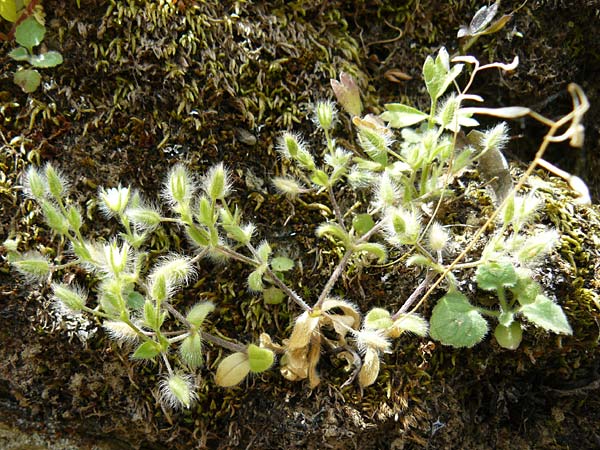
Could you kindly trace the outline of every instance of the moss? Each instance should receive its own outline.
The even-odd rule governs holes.
[[[387,3],[375,2],[272,2],[268,4],[234,1],[83,1],[79,10],[70,1],[46,1],[48,20],[47,46],[61,50],[66,63],[45,73],[46,88],[26,97],[9,81],[16,62],[0,67],[0,113],[3,125],[0,190],[3,213],[2,230],[16,229],[24,247],[52,247],[50,234],[40,227],[31,203],[23,200],[15,186],[25,165],[52,160],[74,179],[73,196],[83,205],[99,186],[131,182],[150,196],[159,191],[162,174],[177,161],[184,161],[197,171],[220,159],[236,170],[235,186],[245,214],[260,217],[261,233],[276,241],[276,251],[295,252],[302,263],[292,284],[310,298],[337,257],[333,248],[317,249],[311,225],[323,219],[322,212],[310,204],[296,208],[270,195],[270,186],[250,182],[250,172],[262,180],[290,169],[277,164],[272,142],[281,128],[307,129],[305,116],[308,103],[329,95],[328,79],[343,70],[352,73],[363,87],[370,86],[365,103],[374,110],[385,101],[424,102],[420,73],[423,59],[442,43],[453,49],[457,25],[467,22],[477,6],[472,1]],[[207,347],[206,369],[199,380],[199,404],[191,411],[176,414],[161,410],[156,401],[156,368],[129,361],[126,351],[102,338],[90,341],[88,350],[59,331],[43,308],[45,292],[25,292],[3,262],[0,274],[3,296],[2,314],[11,324],[2,330],[2,378],[10,381],[8,400],[31,425],[51,423],[59,430],[95,441],[107,435],[149,448],[187,448],[200,442],[209,447],[303,448],[330,445],[335,447],[388,448],[395,442],[441,449],[471,433],[472,442],[496,443],[513,426],[532,443],[541,427],[558,423],[545,413],[548,406],[589,417],[588,429],[593,431],[593,413],[560,400],[555,392],[570,383],[585,383],[592,376],[597,346],[599,231],[598,211],[572,205],[564,184],[547,181],[544,190],[548,211],[544,219],[564,232],[562,248],[544,282],[564,305],[575,330],[574,338],[557,339],[531,329],[520,351],[506,353],[488,341],[472,351],[455,351],[428,341],[403,337],[385,361],[378,383],[361,393],[353,386],[340,388],[349,375],[344,360],[324,354],[320,367],[325,383],[311,393],[304,384],[284,381],[275,371],[249,379],[245,386],[229,390],[215,389],[210,374],[223,352]],[[182,309],[205,297],[220,308],[210,323],[226,337],[255,342],[259,328],[279,338],[285,336],[297,311],[285,305],[265,307],[244,289],[248,268],[238,265],[224,267],[206,263],[195,285],[176,300]],[[398,264],[384,283],[380,276],[390,268],[357,269],[341,285],[338,292],[359,303],[362,310],[374,302],[398,305],[409,293],[420,275]],[[549,94],[559,79],[566,81],[575,67],[556,66],[554,57],[541,68],[525,62],[523,74],[511,79],[513,95],[534,89]],[[473,191],[452,206],[444,220],[463,222],[469,210],[477,217],[492,207],[485,191]],[[486,57],[511,57],[521,42],[494,35],[473,49]],[[546,17],[526,8],[514,25],[532,31],[528,46],[544,29]],[[188,245],[172,230],[159,230],[153,243],[159,251]],[[405,83],[390,83],[382,74],[395,67],[414,77]],[[581,32],[567,33],[575,55],[585,55]],[[113,225],[98,221],[90,224],[89,233],[101,237]],[[532,48],[537,56],[548,45],[550,33]],[[495,99],[501,79],[488,84]],[[570,414],[556,436],[565,436]],[[95,212],[94,201],[86,204],[88,216]],[[41,346],[48,352],[23,352]],[[446,424],[434,434],[433,423]],[[525,420],[534,432],[523,432]]]

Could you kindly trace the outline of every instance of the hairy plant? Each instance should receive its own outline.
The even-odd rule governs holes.
[[[534,190],[525,196],[519,193],[551,142],[569,140],[577,146],[583,138],[581,118],[589,104],[579,86],[569,85],[574,110],[556,122],[523,107],[491,108],[464,106],[465,102],[482,102],[483,98],[469,92],[476,75],[484,69],[515,70],[519,61],[482,65],[470,55],[451,58],[443,47],[435,57],[427,57],[422,73],[431,101],[428,112],[403,104],[388,104],[383,115],[364,114],[358,86],[347,73],[330,82],[340,106],[351,116],[356,133],[356,148],[344,148],[336,142],[337,105],[328,100],[315,103],[312,117],[323,138],[322,149],[314,150],[298,133],[282,132],[277,151],[295,167],[294,174],[272,179],[278,191],[293,200],[310,192],[319,194],[327,220],[314,226],[316,235],[340,250],[340,257],[316,298],[304,298],[289,286],[282,275],[295,267],[292,259],[274,255],[270,242],[256,238],[256,225],[243,219],[240,209],[230,202],[231,176],[224,164],[217,164],[197,178],[182,163],[171,168],[164,182],[161,199],[168,213],[130,187],[100,188],[99,200],[105,215],[120,222],[122,232],[93,242],[82,235],[83,217],[81,209],[69,199],[69,182],[51,165],[27,170],[24,184],[27,195],[38,203],[48,227],[68,243],[72,260],[62,265],[38,251],[19,252],[16,239],[4,242],[11,264],[31,281],[50,283],[56,306],[71,313],[95,315],[111,338],[134,344],[131,359],[158,361],[162,376],[159,387],[163,403],[172,407],[189,407],[196,398],[193,373],[201,369],[205,343],[232,351],[217,365],[215,384],[225,387],[239,384],[248,374],[268,371],[279,353],[279,368],[283,376],[291,381],[307,379],[312,388],[320,382],[318,363],[325,347],[357,367],[346,383],[356,380],[361,388],[375,383],[385,354],[393,351],[393,340],[407,332],[423,338],[429,333],[443,344],[468,348],[482,341],[488,332],[490,318],[498,322],[493,335],[501,347],[517,349],[526,323],[558,334],[573,333],[562,307],[547,294],[536,280],[537,271],[560,238],[558,231],[533,224],[542,205]],[[186,311],[180,311],[171,304],[174,294],[192,282],[202,259],[238,260],[253,268],[247,279],[248,290],[264,296],[265,303],[279,303],[288,298],[298,309],[290,335],[274,338],[255,329],[256,343],[241,344],[205,331],[204,321],[216,310],[212,302],[200,301]],[[352,265],[381,264],[398,255],[406,255],[406,264],[422,268],[423,279],[397,311],[375,304],[364,312],[347,299],[332,294],[334,287]],[[504,123],[483,131],[463,131],[480,125],[474,117],[480,114],[507,119],[529,115],[550,127],[534,160],[515,184],[501,151],[508,141],[508,126]],[[468,189],[479,189],[486,184],[491,187],[496,207],[459,253],[457,227],[445,225],[441,211]],[[195,249],[190,256],[174,252],[155,257],[148,239],[158,226],[173,226],[182,232]],[[56,274],[80,265],[97,280],[96,294],[91,296],[84,287],[52,281]],[[497,297],[497,307],[483,307],[469,300],[460,288],[474,280],[481,295]],[[418,311],[431,294],[441,286],[447,292],[434,305],[429,322]],[[481,178],[462,176],[478,161]],[[486,240],[483,250],[474,251],[481,238]],[[458,82],[467,71],[463,87]]]

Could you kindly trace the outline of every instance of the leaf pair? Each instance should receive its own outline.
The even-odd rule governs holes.
[[[456,291],[447,293],[433,309],[430,324],[431,336],[446,345],[457,347],[471,347],[483,340],[488,331],[488,323],[483,314],[497,317],[499,322],[494,334],[499,344],[505,348],[514,349],[518,347],[522,338],[522,327],[516,316],[521,315],[533,324],[546,330],[561,334],[572,334],[572,330],[562,308],[541,292],[541,287],[533,280],[528,272],[517,272],[511,262],[491,262],[480,266],[477,271],[477,282],[480,289],[491,291],[496,291],[500,302],[499,312],[473,306],[466,296]],[[510,290],[515,300],[509,305],[504,297],[506,287]]]

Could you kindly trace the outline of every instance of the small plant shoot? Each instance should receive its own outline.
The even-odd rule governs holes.
[[[456,348],[471,348],[486,340],[505,349],[515,350],[533,329],[567,336],[573,332],[560,300],[543,283],[540,271],[561,240],[560,232],[537,221],[545,206],[533,188],[522,192],[533,170],[540,164],[548,142],[581,140],[581,117],[589,105],[580,87],[570,84],[573,111],[555,122],[523,107],[489,108],[481,106],[484,99],[470,91],[475,79],[484,70],[515,71],[518,62],[481,64],[473,56],[452,57],[444,47],[424,61],[422,75],[430,102],[427,110],[400,103],[387,104],[382,115],[365,114],[357,82],[345,72],[330,82],[337,102],[317,101],[311,113],[318,137],[310,141],[294,131],[283,131],[276,147],[288,174],[271,180],[277,194],[302,209],[307,193],[319,199],[320,222],[311,224],[317,244],[332,251],[333,262],[319,289],[302,277],[301,264],[288,256],[261,231],[265,228],[243,216],[241,208],[231,199],[235,186],[232,169],[219,162],[202,174],[194,174],[184,164],[176,164],[166,173],[159,198],[149,202],[131,185],[99,188],[97,202],[105,218],[119,224],[117,232],[94,240],[84,236],[86,215],[69,191],[70,183],[54,165],[28,168],[23,180],[24,193],[36,202],[47,225],[62,243],[58,253],[19,250],[19,242],[8,239],[4,244],[12,266],[29,282],[48,285],[56,307],[69,314],[94,316],[111,339],[129,344],[131,359],[151,363],[159,373],[157,391],[164,406],[189,409],[195,401],[198,375],[214,377],[214,384],[226,388],[244,384],[248,378],[269,378],[275,368],[289,381],[305,380],[312,389],[321,383],[320,358],[343,358],[354,369],[345,384],[357,383],[361,389],[376,384],[387,354],[395,352],[405,339],[431,339]],[[199,277],[210,276],[204,261],[241,262],[247,269],[244,295],[261,298],[261,307],[276,311],[285,303],[291,314],[288,335],[272,336],[254,328],[243,338],[223,335],[214,325],[227,316],[217,299],[194,298],[176,299],[176,293],[187,292]],[[384,298],[366,296],[363,302],[339,280],[368,265],[391,269],[403,264],[419,278],[413,292],[394,307]],[[507,120],[528,115],[550,127],[534,161],[520,179],[512,180],[502,153],[510,137]],[[50,67],[63,61],[55,51],[36,56],[32,51],[44,38],[44,28],[31,16],[16,31],[18,46],[9,56],[37,67]],[[490,197],[493,210],[484,213],[479,229],[450,221],[444,212],[458,207],[460,198],[475,189]],[[480,10],[461,36],[475,38],[503,27],[507,18],[493,22],[497,4]],[[168,229],[190,245],[178,251],[156,249],[152,243],[158,229]],[[60,281],[77,266],[88,274],[89,286]],[[205,365],[207,352],[214,348],[223,349],[213,375]],[[501,123],[490,128],[479,127],[478,115],[497,117]],[[346,136],[337,115],[348,113],[354,136]],[[38,86],[20,70],[18,79],[29,92]]]

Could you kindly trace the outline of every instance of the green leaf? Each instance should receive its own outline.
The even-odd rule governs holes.
[[[10,22],[15,22],[17,19],[17,8],[15,0],[0,0],[0,15],[5,19]]]
[[[460,73],[465,65],[461,64],[457,64],[450,68],[449,65],[449,56],[444,47],[439,52],[435,60],[430,56],[427,58],[423,67],[423,75],[427,89],[433,101],[435,101],[443,95],[449,86]]]
[[[528,320],[537,326],[556,333],[572,335],[572,329],[561,307],[550,299],[544,295],[540,294],[536,298],[534,302],[521,306],[519,310]]]
[[[275,305],[280,304],[283,302],[286,296],[283,291],[276,287],[272,286],[263,290],[263,297],[265,304]]]
[[[346,231],[343,230],[338,224],[334,223],[323,223],[317,228],[316,235],[319,237],[328,236],[337,239],[342,242],[345,247],[349,247],[351,241]]]
[[[66,217],[71,228],[76,231],[80,230],[82,223],[82,217],[80,212],[78,208],[74,206],[69,206]]]
[[[191,227],[186,227],[186,231],[188,235],[194,243],[202,247],[208,246],[210,242],[208,233],[205,230],[195,226]]]
[[[365,317],[364,322],[364,327],[371,329],[384,329],[388,328],[393,325],[393,321],[391,318],[391,314],[386,310],[382,308],[374,308],[369,311]]]
[[[215,382],[218,386],[225,387],[231,387],[240,383],[248,374],[250,370],[250,366],[247,354],[242,352],[236,352],[223,359],[219,364],[215,376]]]
[[[440,267],[429,258],[424,255],[417,253],[408,258],[406,262],[406,266],[414,266],[427,268],[431,268],[439,272],[440,272]]]
[[[310,177],[311,181],[315,184],[322,187],[326,187],[328,186],[330,181],[328,176],[323,170],[317,169],[315,170],[314,170]]]
[[[201,327],[207,315],[215,310],[214,304],[210,302],[201,302],[194,305],[186,315],[186,320],[194,326],[198,328]]]
[[[359,236],[361,236],[365,234],[373,228],[375,224],[370,214],[365,213],[359,214],[353,217],[352,226]]]
[[[267,241],[265,241],[261,243],[257,249],[257,254],[258,258],[261,262],[266,263],[268,260],[272,252],[272,248],[271,247]]]
[[[440,89],[444,73],[440,73],[440,72],[434,61],[433,57],[428,56],[425,61],[422,71],[424,80],[429,94],[432,99],[435,100],[440,96]]]
[[[153,341],[147,341],[138,346],[138,347],[132,356],[133,359],[152,359],[157,356],[160,352],[160,345]]]
[[[47,224],[53,230],[58,233],[62,235],[66,235],[69,230],[69,225],[68,221],[61,212],[55,205],[48,201],[42,200],[40,204],[42,208],[43,214]]]
[[[463,294],[456,292],[451,292],[444,296],[433,309],[430,321],[430,336],[446,345],[450,345],[456,347],[472,347],[483,340],[488,330],[488,324],[476,308],[471,305],[468,300]]]
[[[272,270],[276,272],[285,272],[291,270],[294,266],[294,261],[289,258],[285,257],[276,257],[271,260],[270,265]]]
[[[250,290],[257,292],[263,291],[264,287],[262,276],[263,278],[264,269],[260,267],[253,271],[252,271],[248,277],[248,286]]]
[[[165,318],[164,314],[157,313],[155,305],[151,300],[146,300],[144,304],[143,313],[143,318],[146,325],[155,331],[159,330]]]
[[[250,371],[254,373],[259,373],[264,371],[268,369],[273,365],[274,359],[274,354],[271,350],[264,348],[259,347],[253,344],[249,344],[247,349],[248,361],[250,367]]]
[[[387,258],[387,253],[386,248],[383,244],[366,242],[357,245],[353,248],[357,252],[365,252],[377,258],[378,265],[384,263]]]
[[[36,70],[26,69],[15,72],[13,79],[14,83],[20,87],[25,93],[31,93],[35,91],[39,86],[41,82],[41,75]]]
[[[138,310],[142,308],[143,307],[145,303],[145,299],[143,295],[136,291],[131,291],[127,296],[126,301],[127,307],[134,310]]]
[[[388,111],[383,112],[380,116],[380,118],[388,123],[391,128],[401,128],[414,125],[428,118],[428,114],[424,113],[417,109],[410,106],[397,103],[385,104],[385,106]]]
[[[518,280],[514,265],[510,262],[489,262],[480,266],[479,266],[476,272],[476,277],[479,288],[490,291],[493,290],[498,290],[507,287],[511,287],[515,286]]]
[[[247,233],[247,231],[237,225],[228,225],[224,224],[223,227],[227,233],[228,236],[236,241],[241,244],[244,245],[250,242],[251,234]]]
[[[505,326],[501,324],[497,325],[493,335],[500,346],[507,349],[514,350],[519,347],[522,340],[522,327],[519,321],[513,321],[509,326]]]
[[[27,50],[23,47],[18,47],[14,49],[8,54],[8,56],[17,61],[28,61],[30,56]]]
[[[197,218],[200,223],[207,226],[213,226],[215,222],[215,215],[213,207],[210,201],[206,196],[202,196],[198,203]]]
[[[55,51],[49,51],[42,54],[37,55],[33,55],[29,58],[29,62],[35,67],[42,68],[48,68],[57,66],[63,63],[63,57],[59,52]]]
[[[407,313],[405,314],[400,314],[393,324],[389,333],[390,337],[396,337],[405,332],[413,333],[424,338],[428,333],[429,325],[426,320],[417,314],[413,313]]]
[[[518,273],[518,280],[515,286],[510,289],[512,293],[517,299],[521,306],[535,302],[538,295],[542,294],[542,288],[537,282],[532,279],[528,271],[524,273]]]
[[[45,27],[38,22],[33,16],[30,16],[20,24],[17,26],[15,34],[15,39],[17,43],[30,50],[42,42],[45,34]]]

